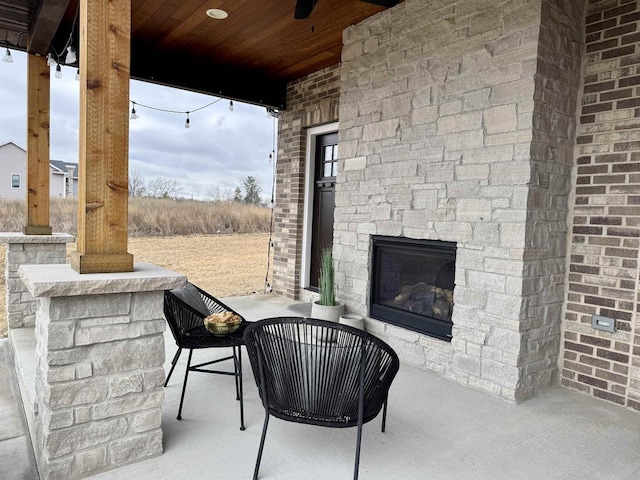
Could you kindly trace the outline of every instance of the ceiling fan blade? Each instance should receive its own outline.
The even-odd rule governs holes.
[[[318,0],[297,0],[296,7],[295,5],[294,19],[304,19],[308,18],[316,4]]]
[[[389,8],[394,6],[399,3],[399,0],[361,0],[365,2]]]

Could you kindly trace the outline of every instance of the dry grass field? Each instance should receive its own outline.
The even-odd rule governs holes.
[[[263,293],[267,264],[267,254],[269,237],[268,233],[255,234],[174,236],[161,237],[129,238],[129,252],[133,254],[135,262],[149,262],[186,275],[188,280],[214,295],[220,297],[247,295],[255,291]],[[5,309],[5,247],[0,244],[0,338],[5,338],[7,331]],[[75,244],[69,244],[68,253],[76,249]]]

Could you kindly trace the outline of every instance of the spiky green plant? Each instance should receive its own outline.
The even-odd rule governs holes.
[[[335,306],[334,277],[334,269],[332,257],[332,250],[329,248],[322,250],[321,260],[319,281],[320,305],[327,306]]]

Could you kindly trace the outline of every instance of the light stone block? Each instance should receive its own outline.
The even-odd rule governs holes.
[[[93,419],[97,420],[116,417],[119,415],[137,412],[148,408],[161,407],[164,397],[164,390],[159,390],[148,393],[128,395],[114,400],[110,400],[94,405],[92,412]]]
[[[140,433],[155,429],[161,427],[162,411],[161,407],[140,412],[134,416],[133,425],[133,431],[136,433]]]
[[[487,134],[491,135],[493,134],[512,131],[516,129],[518,122],[515,105],[510,104],[507,105],[491,108],[484,111],[484,124]]]
[[[107,396],[107,382],[105,378],[96,378],[92,379],[85,379],[72,382],[59,383],[53,384],[45,388],[45,399],[52,410],[73,406],[91,404],[104,400]]]
[[[364,126],[362,141],[373,141],[388,138],[395,137],[399,124],[398,119],[390,119],[367,125]]]
[[[79,453],[74,460],[74,468],[79,474],[83,476],[91,474],[93,472],[104,470],[107,465],[107,447],[101,447],[95,449]]]
[[[87,423],[71,428],[52,431],[46,437],[44,442],[43,453],[49,458],[54,459],[58,457],[71,454],[72,452],[84,449],[108,442],[123,437],[127,431],[127,421],[123,418],[117,418],[106,420],[98,421]]]
[[[490,200],[472,199],[458,199],[456,203],[456,219],[460,221],[486,222],[491,220],[492,210],[492,204]]]
[[[505,293],[506,278],[502,275],[470,270],[467,274],[468,284],[471,288],[479,289],[483,291],[491,291],[501,293]]]
[[[348,171],[363,170],[366,166],[367,161],[366,157],[362,156],[361,157],[349,158],[344,160],[343,170]]]
[[[151,431],[111,443],[109,450],[111,461],[114,466],[124,465],[162,454],[162,432],[159,428]]]
[[[437,134],[441,135],[479,129],[482,125],[482,112],[471,112],[463,114],[454,115],[447,117],[441,117],[437,122]]]
[[[492,292],[488,294],[487,306],[486,310],[488,313],[502,316],[514,319],[519,319],[523,314],[522,310],[523,306],[523,299],[517,296],[513,296]]]
[[[91,351],[91,356],[94,367],[94,375],[102,375],[120,372],[126,372],[149,368],[158,365],[162,365],[164,358],[164,343],[163,336],[159,334],[152,336],[143,338],[119,341],[114,343],[100,344],[94,345]]]
[[[137,372],[133,374],[113,377],[109,381],[109,397],[120,397],[132,393],[140,393],[143,389],[143,378],[141,372]]]

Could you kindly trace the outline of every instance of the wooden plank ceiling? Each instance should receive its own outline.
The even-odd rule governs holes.
[[[132,78],[228,97],[281,109],[285,108],[284,95],[286,82],[340,61],[342,32],[345,28],[387,8],[360,0],[319,0],[308,19],[294,20],[295,0],[132,0],[132,47],[131,74]],[[3,5],[18,5],[30,15],[49,5],[69,4],[52,43],[59,52],[69,37],[77,6],[78,0],[41,0],[37,2],[16,0],[0,0],[0,35],[3,35],[2,25],[12,17],[1,9]],[[207,17],[206,12],[210,8],[224,9],[228,14],[228,19],[218,20]],[[24,30],[24,15],[14,8],[13,15]],[[26,47],[33,53],[46,53],[40,45],[37,50]],[[5,30],[14,31],[19,27],[11,28],[7,25]],[[29,27],[35,25],[32,18]]]

